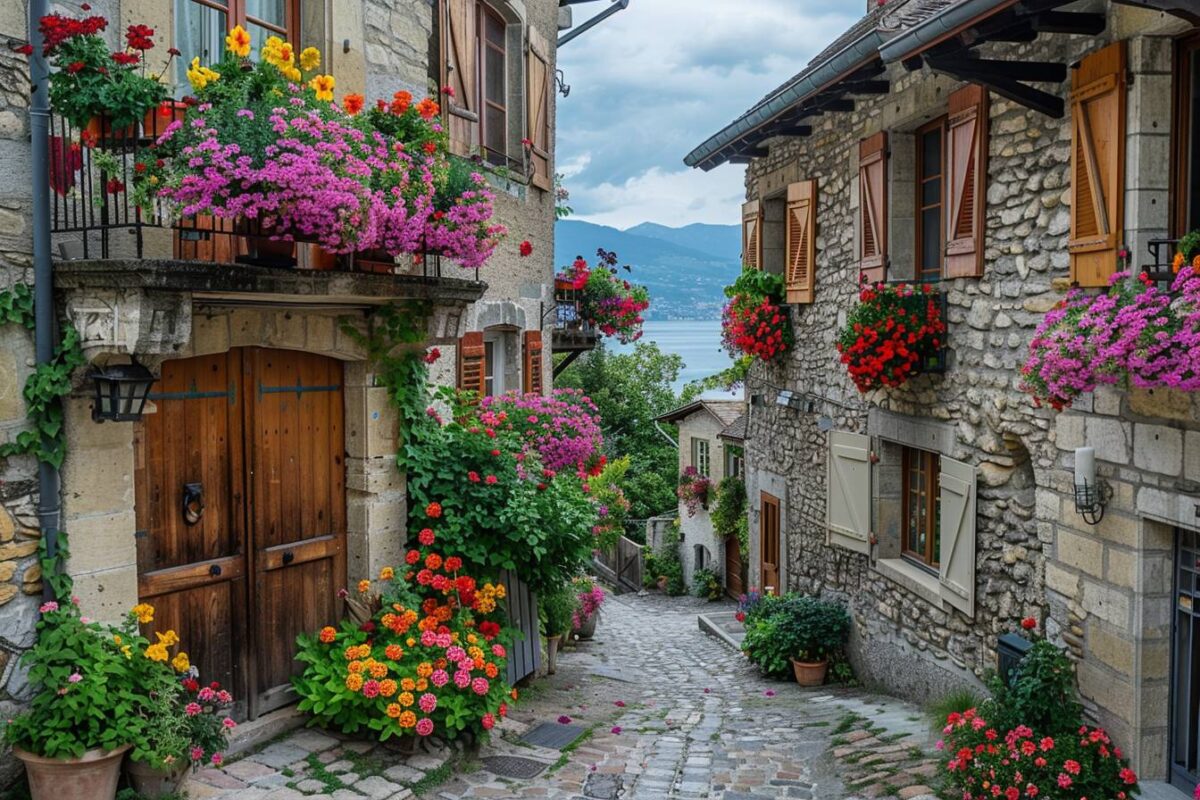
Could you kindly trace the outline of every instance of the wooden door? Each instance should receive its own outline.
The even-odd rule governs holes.
[[[205,682],[217,681],[234,691],[239,715],[247,713],[245,675],[239,664],[240,643],[246,639],[247,569],[243,475],[242,418],[238,388],[242,359],[240,350],[224,354],[164,362],[151,399],[157,409],[135,426],[135,473],[136,537],[140,600],[156,606],[151,631],[175,630]],[[191,486],[190,517],[185,514],[184,502]]]
[[[762,492],[760,504],[760,531],[761,591],[766,594],[771,586],[770,593],[781,594],[780,577],[780,500],[767,492]]]
[[[253,399],[247,405],[248,516],[254,566],[254,583],[250,595],[257,647],[252,650],[256,705],[252,699],[252,713],[262,713],[289,703],[293,697],[289,681],[299,666],[293,659],[296,635],[321,627],[338,618],[337,591],[345,582],[345,509],[342,369],[339,361],[310,354],[253,349],[246,353],[243,366],[244,382]]]
[[[740,547],[737,535],[730,535],[725,538],[724,546],[725,554],[724,572],[726,593],[731,597],[735,599],[745,591],[742,578],[743,565],[740,552]]]
[[[151,395],[157,411],[145,417],[136,434],[139,595],[158,609],[151,630],[176,629],[205,681],[216,680],[231,688],[239,700],[238,713],[252,718],[292,700],[288,681],[298,666],[293,660],[296,636],[338,619],[337,589],[345,583],[345,512],[342,368],[338,361],[310,354],[249,348],[218,355],[165,362],[156,392]]]

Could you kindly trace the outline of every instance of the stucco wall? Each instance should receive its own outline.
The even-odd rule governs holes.
[[[682,501],[678,504],[681,538],[679,546],[685,581],[690,587],[698,565],[696,546],[704,547],[707,551],[708,567],[723,575],[724,569],[724,542],[715,534],[709,509],[713,503],[716,487],[724,477],[726,443],[717,436],[726,426],[706,410],[698,410],[678,423],[679,443],[679,472],[692,465],[692,438],[708,441],[710,467],[707,476],[711,481],[708,508],[700,507],[691,517]]]

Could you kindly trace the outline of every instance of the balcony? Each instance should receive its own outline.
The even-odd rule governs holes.
[[[314,242],[273,240],[255,221],[219,219],[205,214],[173,220],[155,199],[140,206],[131,192],[136,165],[151,157],[150,147],[173,117],[149,112],[142,124],[118,131],[98,119],[85,130],[73,129],[60,116],[51,116],[50,129],[51,232],[59,285],[66,289],[127,288],[195,293],[208,297],[262,295],[278,303],[322,301],[376,305],[395,300],[418,300],[461,305],[477,300],[487,286],[479,280],[478,269],[463,269],[432,253],[393,258],[385,253],[364,252],[340,255],[327,253]]]
[[[544,317],[553,314],[552,352],[568,354],[565,358],[555,366],[554,373],[556,377],[571,363],[582,354],[596,348],[601,333],[583,316],[583,290],[573,288],[572,281],[556,280],[555,287],[554,304]]]

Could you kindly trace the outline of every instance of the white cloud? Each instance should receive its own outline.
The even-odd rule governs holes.
[[[645,221],[676,227],[698,222],[718,224],[737,224],[738,210],[744,195],[744,168],[725,165],[708,173],[684,168],[668,172],[657,166],[617,184],[607,182],[594,186],[581,186],[572,190],[571,205],[589,209],[587,213],[577,214],[577,219],[624,229]]]
[[[604,222],[652,220],[676,226],[698,221],[735,223],[742,196],[741,168],[725,167],[706,175],[682,165],[684,155],[804,67],[814,55],[849,27],[866,8],[860,0],[632,0],[630,6],[559,50],[559,65],[573,91],[558,101],[557,151],[560,171],[573,170],[566,184],[579,218]],[[572,5],[577,25],[605,8],[605,2]]]

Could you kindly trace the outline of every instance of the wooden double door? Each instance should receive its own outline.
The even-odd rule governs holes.
[[[337,593],[346,581],[345,550],[346,522],[342,364],[334,359],[298,352],[243,347],[221,354],[165,362],[151,398],[156,408],[138,424],[134,440],[139,598],[157,608],[151,631],[175,630],[204,682],[218,681],[236,694],[238,715],[251,718],[291,702],[290,678],[299,667],[293,659],[296,635],[336,621],[341,613]]]

